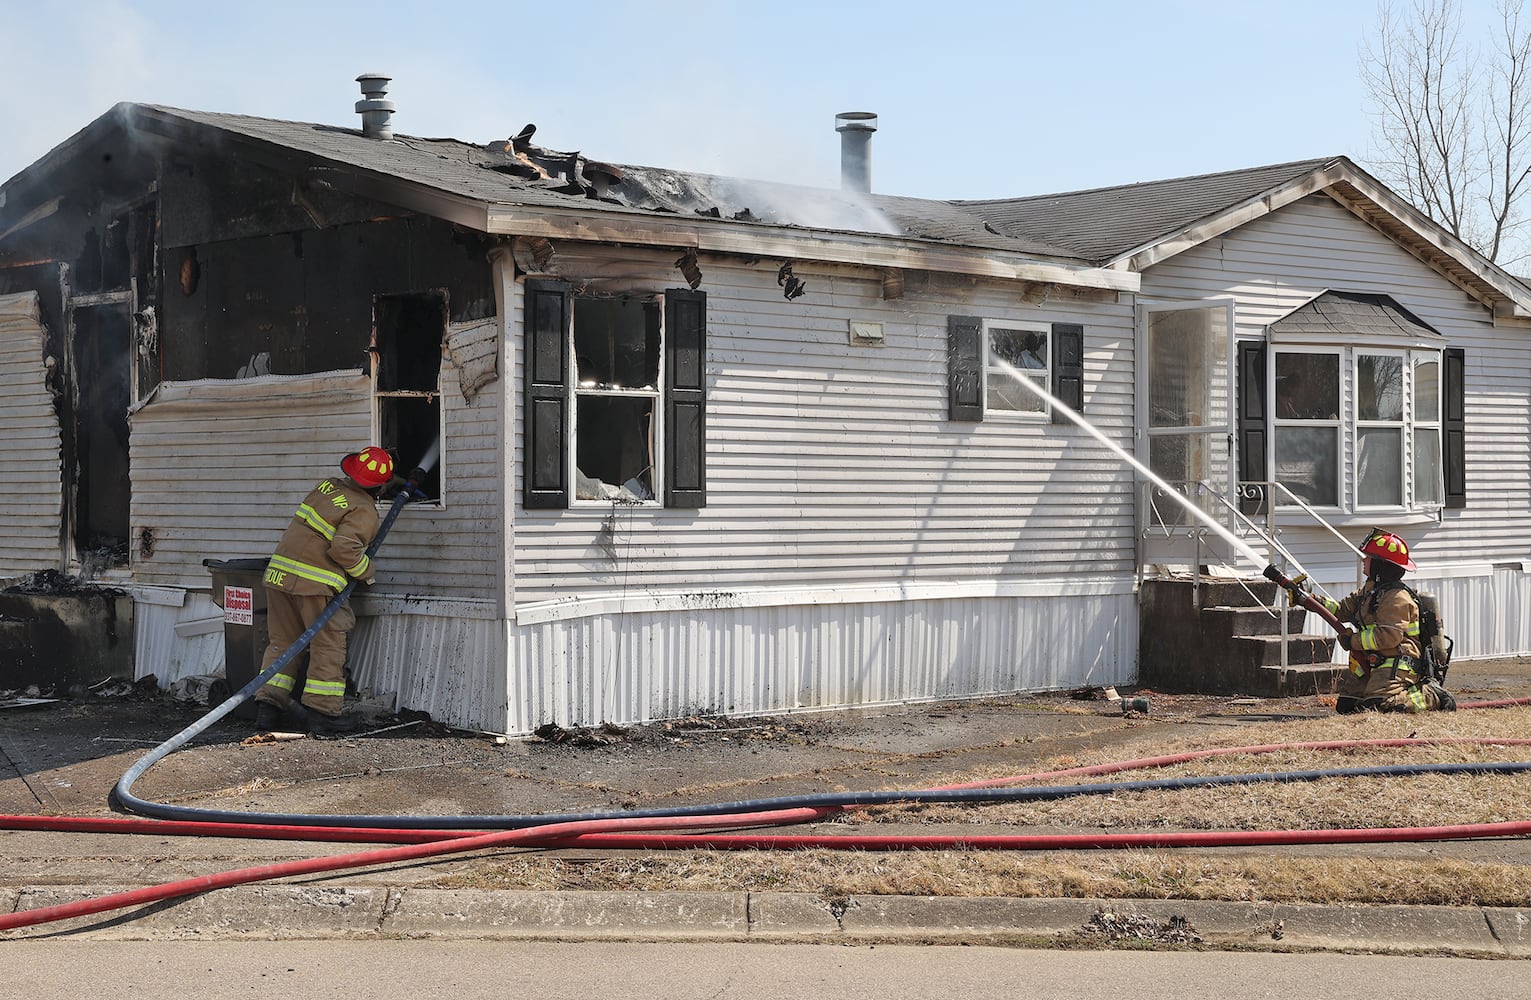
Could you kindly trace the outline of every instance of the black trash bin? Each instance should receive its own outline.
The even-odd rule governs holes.
[[[259,673],[268,640],[268,612],[264,578],[269,558],[237,558],[225,560],[203,559],[203,565],[209,568],[212,576],[212,599],[224,612],[225,676],[229,695],[238,692]],[[256,704],[251,700],[243,703],[233,712],[238,717],[253,720]]]

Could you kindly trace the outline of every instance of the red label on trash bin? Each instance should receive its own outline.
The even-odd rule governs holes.
[[[253,589],[245,587],[226,586],[224,590],[224,623],[253,625]]]

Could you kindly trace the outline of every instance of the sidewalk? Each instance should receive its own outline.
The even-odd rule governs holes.
[[[630,734],[577,733],[558,745],[452,734],[424,724],[357,738],[245,745],[248,723],[227,719],[150,771],[134,789],[146,799],[245,812],[458,815],[620,810],[679,802],[731,801],[845,788],[927,787],[955,774],[999,767],[1016,774],[1070,752],[1236,725],[1260,743],[1260,720],[1327,715],[1315,699],[1240,700],[1155,696],[1149,717],[1125,717],[1096,702],[1072,713],[1037,711],[1025,698],[784,719],[712,720]],[[904,941],[1015,943],[1138,941],[1240,948],[1393,950],[1531,957],[1531,908],[1310,906],[1193,901],[862,896],[832,898],[791,892],[546,892],[439,888],[506,853],[485,852],[227,888],[177,900],[6,932],[0,937],[199,938],[417,937]],[[130,698],[101,704],[66,703],[0,711],[0,814],[107,816],[106,793],[131,764],[204,711]],[[0,912],[39,907],[262,864],[368,850],[364,844],[0,831]],[[1459,663],[1450,678],[1463,701],[1531,696],[1531,659]],[[1331,855],[1389,853],[1531,864],[1531,844],[1517,840],[1302,849]]]

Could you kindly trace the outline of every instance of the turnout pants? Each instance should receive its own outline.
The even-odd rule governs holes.
[[[306,663],[307,673],[300,699],[305,707],[331,717],[342,713],[345,688],[344,668],[348,635],[355,623],[354,613],[347,602],[342,605],[310,642],[309,646],[290,661],[257,691],[255,699],[286,709]],[[333,596],[292,594],[286,591],[267,587],[269,641],[262,663],[263,672],[318,618]]]
[[[1366,710],[1413,713],[1436,710],[1442,707],[1438,693],[1412,670],[1406,667],[1395,666],[1396,660],[1389,658],[1358,676],[1355,672],[1356,660],[1352,660],[1352,669],[1347,671],[1340,685],[1336,708],[1338,713],[1345,714]]]

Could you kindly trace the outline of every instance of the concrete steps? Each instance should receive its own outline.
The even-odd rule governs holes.
[[[1186,578],[1145,580],[1140,595],[1140,644],[1139,683],[1165,691],[1273,697],[1325,694],[1334,691],[1344,667],[1330,663],[1334,637],[1301,633],[1307,613],[1300,609],[1285,609],[1275,584],[1262,579]],[[1286,668],[1282,667],[1282,615],[1286,615]]]

